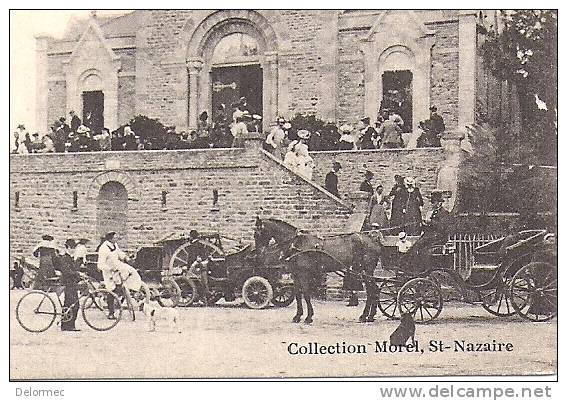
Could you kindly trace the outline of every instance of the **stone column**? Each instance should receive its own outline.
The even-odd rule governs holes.
[[[452,210],[456,204],[458,185],[458,172],[462,157],[461,142],[465,136],[463,131],[447,131],[443,134],[442,141],[442,145],[446,158],[438,171],[436,189],[442,191],[446,192],[451,195],[445,202],[445,206],[448,210]]]
[[[45,36],[37,36],[36,38],[36,115],[35,130],[42,133],[48,133],[48,96],[47,51],[49,43],[49,38]]]
[[[187,61],[187,65],[189,77],[189,112],[188,125],[190,130],[196,129],[197,127],[198,112],[199,88],[199,84],[198,84],[200,73],[203,67],[203,62],[199,59],[193,59]]]
[[[278,63],[277,52],[267,52],[264,54],[263,73],[263,129],[267,130],[272,123],[276,120],[278,112]]]
[[[477,55],[476,52],[477,43],[476,28],[476,12],[468,10],[461,10],[459,13],[459,88],[458,93],[459,111],[458,124],[460,128],[474,123],[475,118],[475,104],[476,62]]]

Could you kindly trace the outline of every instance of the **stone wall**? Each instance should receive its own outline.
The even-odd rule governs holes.
[[[130,250],[151,244],[171,233],[191,229],[212,231],[251,242],[255,215],[280,218],[302,228],[321,233],[343,232],[351,209],[334,199],[325,192],[292,173],[257,149],[214,150],[162,151],[11,155],[10,195],[11,227],[10,233],[11,255],[28,255],[43,233],[52,233],[59,243],[67,237],[85,236],[93,240],[89,247],[95,247],[97,242],[97,199],[100,189],[106,182],[115,181],[123,184],[127,192],[127,233],[121,237],[127,237],[128,243],[123,245]],[[213,205],[213,189],[218,191],[218,205]],[[73,192],[77,192],[77,206],[73,205]],[[166,203],[161,203],[165,191]]]
[[[50,81],[48,84],[48,92],[47,96],[48,100],[47,105],[47,116],[48,120],[47,123],[49,127],[52,123],[62,117],[68,117],[66,109],[66,81]],[[76,111],[79,113],[81,111]]]
[[[431,73],[431,104],[437,106],[440,114],[443,116],[445,123],[447,129],[454,129],[458,127],[459,105],[459,31],[458,21],[432,24],[427,27],[436,31],[435,38],[435,43],[432,48]]]
[[[368,34],[367,29],[362,30],[352,30],[339,32],[338,76],[338,87],[337,120],[340,122],[347,122],[351,123],[357,121],[364,116],[364,98],[365,92],[364,83],[362,78],[364,73],[364,58],[359,47],[360,41],[364,36]],[[370,116],[373,122],[377,116]]]
[[[127,123],[130,119],[134,117],[136,113],[135,110],[136,101],[135,96],[135,76],[126,76],[118,78],[118,120],[119,124],[123,124]]]

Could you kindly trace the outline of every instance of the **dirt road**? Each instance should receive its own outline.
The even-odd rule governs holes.
[[[110,332],[95,332],[78,317],[79,332],[61,332],[56,325],[43,333],[36,334],[27,332],[20,327],[15,318],[15,306],[23,291],[11,291],[10,361],[10,375],[12,379],[83,378],[180,378],[245,377],[300,377],[450,375],[488,375],[555,374],[557,370],[556,348],[557,328],[556,320],[536,324],[516,318],[499,318],[492,316],[479,307],[454,303],[447,304],[437,321],[417,327],[416,337],[423,352],[377,352],[376,343],[381,344],[397,326],[397,322],[380,318],[374,323],[362,324],[355,322],[363,307],[349,308],[342,303],[315,301],[315,322],[311,325],[290,323],[296,304],[284,309],[251,310],[234,305],[180,309],[182,333],[170,332],[167,327],[158,327],[158,332],[148,332],[145,316],[135,321],[122,321]],[[455,340],[460,344],[475,343],[512,344],[512,350],[490,351],[455,351]],[[448,348],[441,352],[430,349],[430,341],[438,347],[441,340]],[[299,353],[310,351],[319,353],[308,355]]]

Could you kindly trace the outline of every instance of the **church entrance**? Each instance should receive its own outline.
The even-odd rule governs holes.
[[[238,102],[241,97],[245,97],[247,101],[247,110],[252,114],[262,115],[263,105],[262,99],[263,75],[260,65],[245,65],[243,66],[213,67],[211,72],[212,92],[212,102],[213,110],[216,110],[221,103],[225,105],[227,110],[233,110],[233,106]]]
[[[399,70],[395,71],[385,71],[382,76],[383,100],[382,98],[381,109],[386,108],[395,112],[401,116],[404,122],[402,129],[404,133],[412,132],[413,122],[413,110],[412,87],[413,73],[408,70]]]
[[[86,91],[82,93],[83,107],[83,124],[90,128],[92,133],[100,133],[104,125],[104,93],[99,90],[95,91]]]

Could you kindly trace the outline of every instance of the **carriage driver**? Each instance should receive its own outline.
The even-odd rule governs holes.
[[[444,192],[435,190],[431,192],[431,199],[432,211],[430,217],[424,221],[424,233],[403,256],[402,266],[407,268],[422,269],[427,269],[432,247],[439,244],[446,242],[448,234],[452,231],[455,221],[453,214],[448,211],[443,207],[444,197]],[[419,274],[419,271],[414,272]]]

